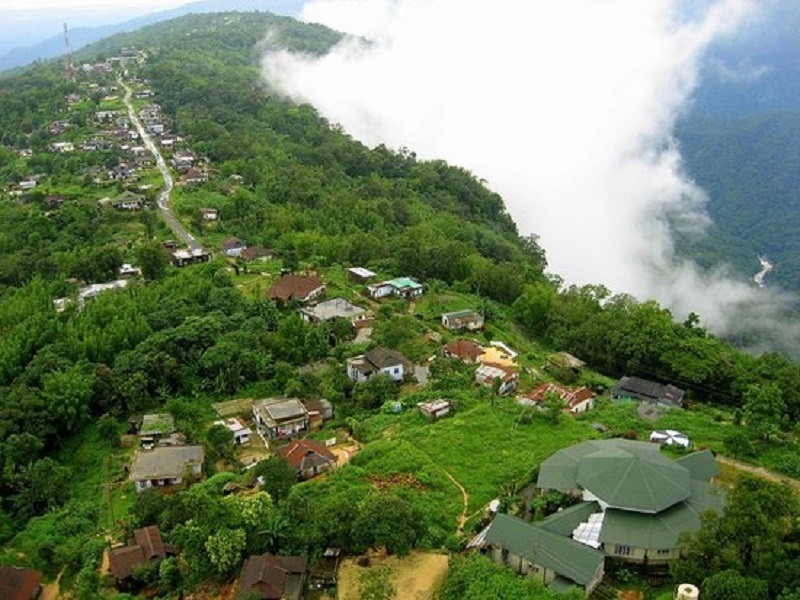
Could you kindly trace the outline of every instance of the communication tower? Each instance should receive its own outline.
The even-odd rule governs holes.
[[[71,50],[69,39],[68,27],[67,22],[63,23],[64,40],[65,44],[66,56],[65,73],[68,79],[72,80],[75,76],[75,68],[74,68]]]

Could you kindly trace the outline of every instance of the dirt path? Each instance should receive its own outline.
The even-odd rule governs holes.
[[[465,489],[447,470],[442,467],[440,467],[445,474],[451,481],[452,483],[458,487],[461,492],[463,501],[463,508],[457,520],[458,523],[456,533],[460,535],[463,531],[464,526],[468,518],[467,514],[469,502],[469,495]]]
[[[761,467],[742,462],[732,458],[726,457],[718,454],[715,459],[720,463],[734,468],[738,470],[747,472],[752,474],[777,483],[787,483],[800,492],[800,480],[790,478]]]

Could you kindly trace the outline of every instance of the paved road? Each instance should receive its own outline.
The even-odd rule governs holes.
[[[164,186],[158,198],[158,207],[164,219],[176,236],[182,240],[191,250],[202,250],[202,246],[174,215],[170,208],[170,195],[174,185],[174,180],[165,160],[151,137],[144,128],[135,112],[131,101],[132,91],[130,87],[120,80],[119,82],[126,90],[124,101],[127,107],[130,120],[135,126],[146,148],[153,154],[164,181]]]

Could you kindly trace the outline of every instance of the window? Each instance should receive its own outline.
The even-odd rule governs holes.
[[[632,548],[630,546],[620,545],[615,545],[615,554],[622,556],[630,556],[632,552]]]
[[[671,550],[669,549],[657,549],[656,551],[656,555],[659,556],[666,556],[670,554]]]
[[[393,373],[395,374],[399,374],[400,372],[400,368],[398,367],[394,367],[393,369]]]

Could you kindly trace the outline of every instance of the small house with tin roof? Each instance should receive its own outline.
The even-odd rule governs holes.
[[[324,291],[325,287],[321,281],[316,276],[303,276],[292,274],[286,274],[274,282],[267,292],[267,296],[271,299],[285,303],[292,301],[303,303],[307,303],[321,295]]]
[[[307,558],[303,556],[276,556],[268,553],[262,555],[250,556],[244,563],[238,583],[238,588],[236,598],[251,600],[299,600],[303,598],[306,585],[307,573]]]
[[[278,450],[278,454],[286,459],[297,472],[300,479],[309,479],[321,473],[333,470],[337,463],[336,456],[327,448],[314,440],[306,438],[292,441]]]
[[[395,381],[403,381],[407,367],[412,363],[400,352],[382,347],[377,347],[362,355],[347,359],[347,374],[352,381],[361,382],[367,381],[379,373],[385,374]]]
[[[308,430],[309,424],[308,411],[298,398],[271,398],[256,402],[253,406],[253,413],[259,435],[266,436],[270,439],[286,439],[294,437]]]
[[[186,476],[200,476],[204,459],[204,452],[201,445],[190,445],[188,446],[169,446],[157,447],[151,450],[141,450],[137,452],[130,470],[129,479],[133,481],[138,493],[150,488],[181,484]]]
[[[669,407],[682,407],[685,391],[670,384],[662,384],[637,377],[625,376],[611,390],[612,397],[618,399],[626,399],[652,403]]]
[[[128,545],[106,549],[110,573],[120,583],[126,582],[134,573],[136,568],[144,565],[158,563],[169,555],[175,555],[175,550],[169,545],[164,543],[159,529],[156,525],[143,528],[133,531],[134,538]]]
[[[484,316],[473,310],[467,309],[467,310],[445,313],[441,315],[441,321],[443,326],[450,330],[460,330],[465,329],[470,331],[481,330],[484,326]]]
[[[397,296],[409,300],[422,295],[424,289],[422,285],[411,277],[401,277],[367,286],[368,294],[374,299],[379,299],[391,296]]]
[[[0,598],[7,600],[35,600],[40,597],[42,589],[40,583],[42,576],[40,571],[32,569],[20,567],[4,565],[0,565]]]

